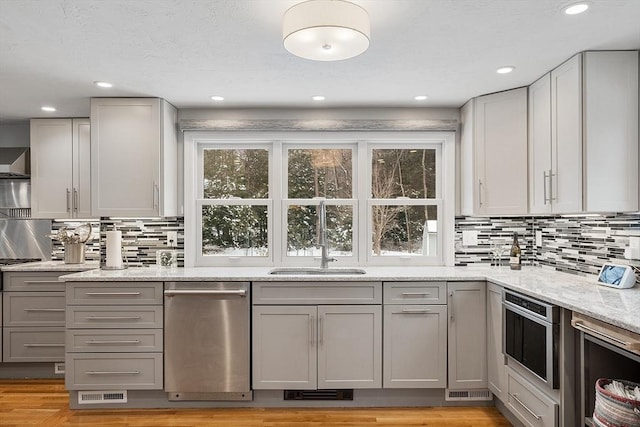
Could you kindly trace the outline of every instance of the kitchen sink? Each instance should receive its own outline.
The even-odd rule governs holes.
[[[366,273],[365,269],[353,268],[326,268],[326,269],[310,267],[285,267],[281,268],[276,268],[270,271],[269,274],[278,275],[357,275]]]

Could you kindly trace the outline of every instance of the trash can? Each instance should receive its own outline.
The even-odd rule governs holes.
[[[85,243],[68,243],[64,245],[64,260],[65,264],[81,264],[85,262],[85,255],[86,247]]]

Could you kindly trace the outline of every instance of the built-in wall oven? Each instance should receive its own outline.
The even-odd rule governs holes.
[[[559,307],[550,304],[506,289],[503,295],[503,353],[508,357],[535,375],[548,386],[555,389],[559,387],[558,363],[559,341]]]

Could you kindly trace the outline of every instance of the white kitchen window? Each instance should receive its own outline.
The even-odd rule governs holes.
[[[185,266],[245,266],[318,265],[320,252],[317,246],[319,227],[317,209],[321,199],[326,205],[329,255],[338,260],[331,266],[404,265],[453,265],[454,158],[454,133],[302,133],[266,134],[185,132]]]

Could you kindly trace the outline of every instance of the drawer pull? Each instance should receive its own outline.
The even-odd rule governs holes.
[[[63,312],[66,310],[64,309],[63,309],[43,308],[25,308],[27,309],[23,309],[23,311],[28,312]]]
[[[87,340],[84,342],[88,345],[93,345],[114,344],[139,344],[141,340],[116,340],[112,341],[102,340]]]
[[[422,314],[431,312],[431,310],[429,309],[416,309],[412,310],[410,309],[402,309],[402,313],[409,314]]]
[[[429,292],[403,292],[402,295],[405,296],[427,296],[432,294]]]
[[[541,416],[539,415],[538,415],[529,408],[518,398],[516,394],[510,394],[510,396],[528,412],[537,420],[541,420]]]
[[[142,372],[138,371],[86,371],[85,374],[88,375],[138,375]]]
[[[633,343],[622,340],[600,331],[592,328],[586,325],[579,321],[575,321],[573,324],[574,328],[590,334],[596,335],[600,337],[618,344],[623,347],[628,349],[632,349],[637,346]]]
[[[87,316],[86,319],[89,320],[140,320],[142,316]]]
[[[90,296],[137,296],[141,295],[141,292],[86,292],[85,295]]]
[[[32,281],[25,281],[22,283],[27,284],[60,284],[64,282],[58,280],[58,281],[39,280],[36,280]]]
[[[63,347],[66,345],[62,344],[58,344],[52,343],[51,344],[45,343],[31,343],[33,344],[26,343],[28,344],[23,344],[24,347]]]

